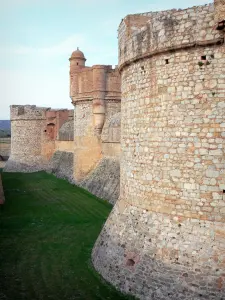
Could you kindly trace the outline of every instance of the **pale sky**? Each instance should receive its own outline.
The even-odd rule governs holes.
[[[9,119],[9,106],[13,104],[33,104],[55,108],[72,108],[71,101],[69,97],[69,63],[68,59],[73,51],[78,47],[83,51],[87,60],[85,65],[102,64],[117,65],[117,29],[122,18],[129,14],[177,8],[184,8],[211,3],[211,0],[190,0],[186,1],[174,0],[62,0],[0,0],[0,120]]]

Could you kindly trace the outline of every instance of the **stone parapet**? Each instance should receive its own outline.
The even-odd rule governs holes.
[[[215,29],[215,11],[213,3],[208,5],[197,6],[183,10],[172,10],[157,12],[151,12],[133,15],[128,15],[121,23],[119,29],[119,63],[120,69],[127,62],[135,60],[142,57],[157,55],[158,53],[162,53],[184,48],[187,48],[209,44],[223,43],[224,38],[223,34]]]
[[[10,115],[11,121],[18,120],[42,120],[46,119],[46,112],[50,110],[50,108],[37,107],[36,105],[12,105],[10,109]]]

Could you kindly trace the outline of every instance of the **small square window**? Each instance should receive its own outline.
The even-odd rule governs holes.
[[[204,56],[201,56],[201,60],[206,60],[206,55],[202,55]]]

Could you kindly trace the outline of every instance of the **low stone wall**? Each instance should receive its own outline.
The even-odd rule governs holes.
[[[10,157],[11,145],[11,139],[9,138],[0,138],[0,156],[3,157],[4,161],[6,159],[8,159],[9,155]]]
[[[4,168],[4,172],[15,172],[30,173],[45,170],[48,168],[48,161],[44,161],[42,157],[38,156],[36,156],[34,160],[30,160],[25,163],[15,159],[14,158],[10,156],[9,160],[6,163]]]
[[[0,205],[4,204],[5,200],[3,187],[2,183],[1,174],[0,175]]]
[[[107,200],[112,204],[116,204],[115,203],[119,197],[120,175],[120,164],[119,159],[111,157],[105,157],[101,159],[96,168],[88,175],[86,179],[79,183],[79,185],[93,194],[100,198]]]

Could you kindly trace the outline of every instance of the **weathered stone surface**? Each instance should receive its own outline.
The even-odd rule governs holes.
[[[56,151],[53,155],[47,168],[48,172],[52,173],[58,177],[60,178],[67,179],[69,182],[74,183],[73,172],[73,163],[74,165],[73,158],[73,153],[71,152],[60,151]]]
[[[120,175],[120,162],[118,158],[108,157],[104,157],[98,164],[96,167],[83,181],[79,182],[79,185],[98,197],[108,201],[114,205],[119,197]]]
[[[188,299],[223,299],[225,295],[225,241],[224,237],[225,227],[225,207],[223,186],[225,182],[225,134],[225,108],[222,104],[225,100],[225,56],[224,31],[216,30],[217,7],[211,4],[187,9],[133,15],[125,17],[119,26],[119,45],[122,94],[121,107],[121,171],[120,196],[96,243],[92,255],[94,265],[104,278],[122,290],[145,300]]]
[[[3,160],[7,160],[9,158],[11,149],[11,138],[0,138],[0,161],[2,156]]]
[[[4,169],[6,171],[30,172],[47,169],[46,167],[55,150],[55,141],[60,128],[67,120],[71,118],[71,111],[66,109],[58,110],[53,110],[49,108],[36,107],[35,105],[12,105],[10,109],[11,117],[11,151],[10,158]]]

